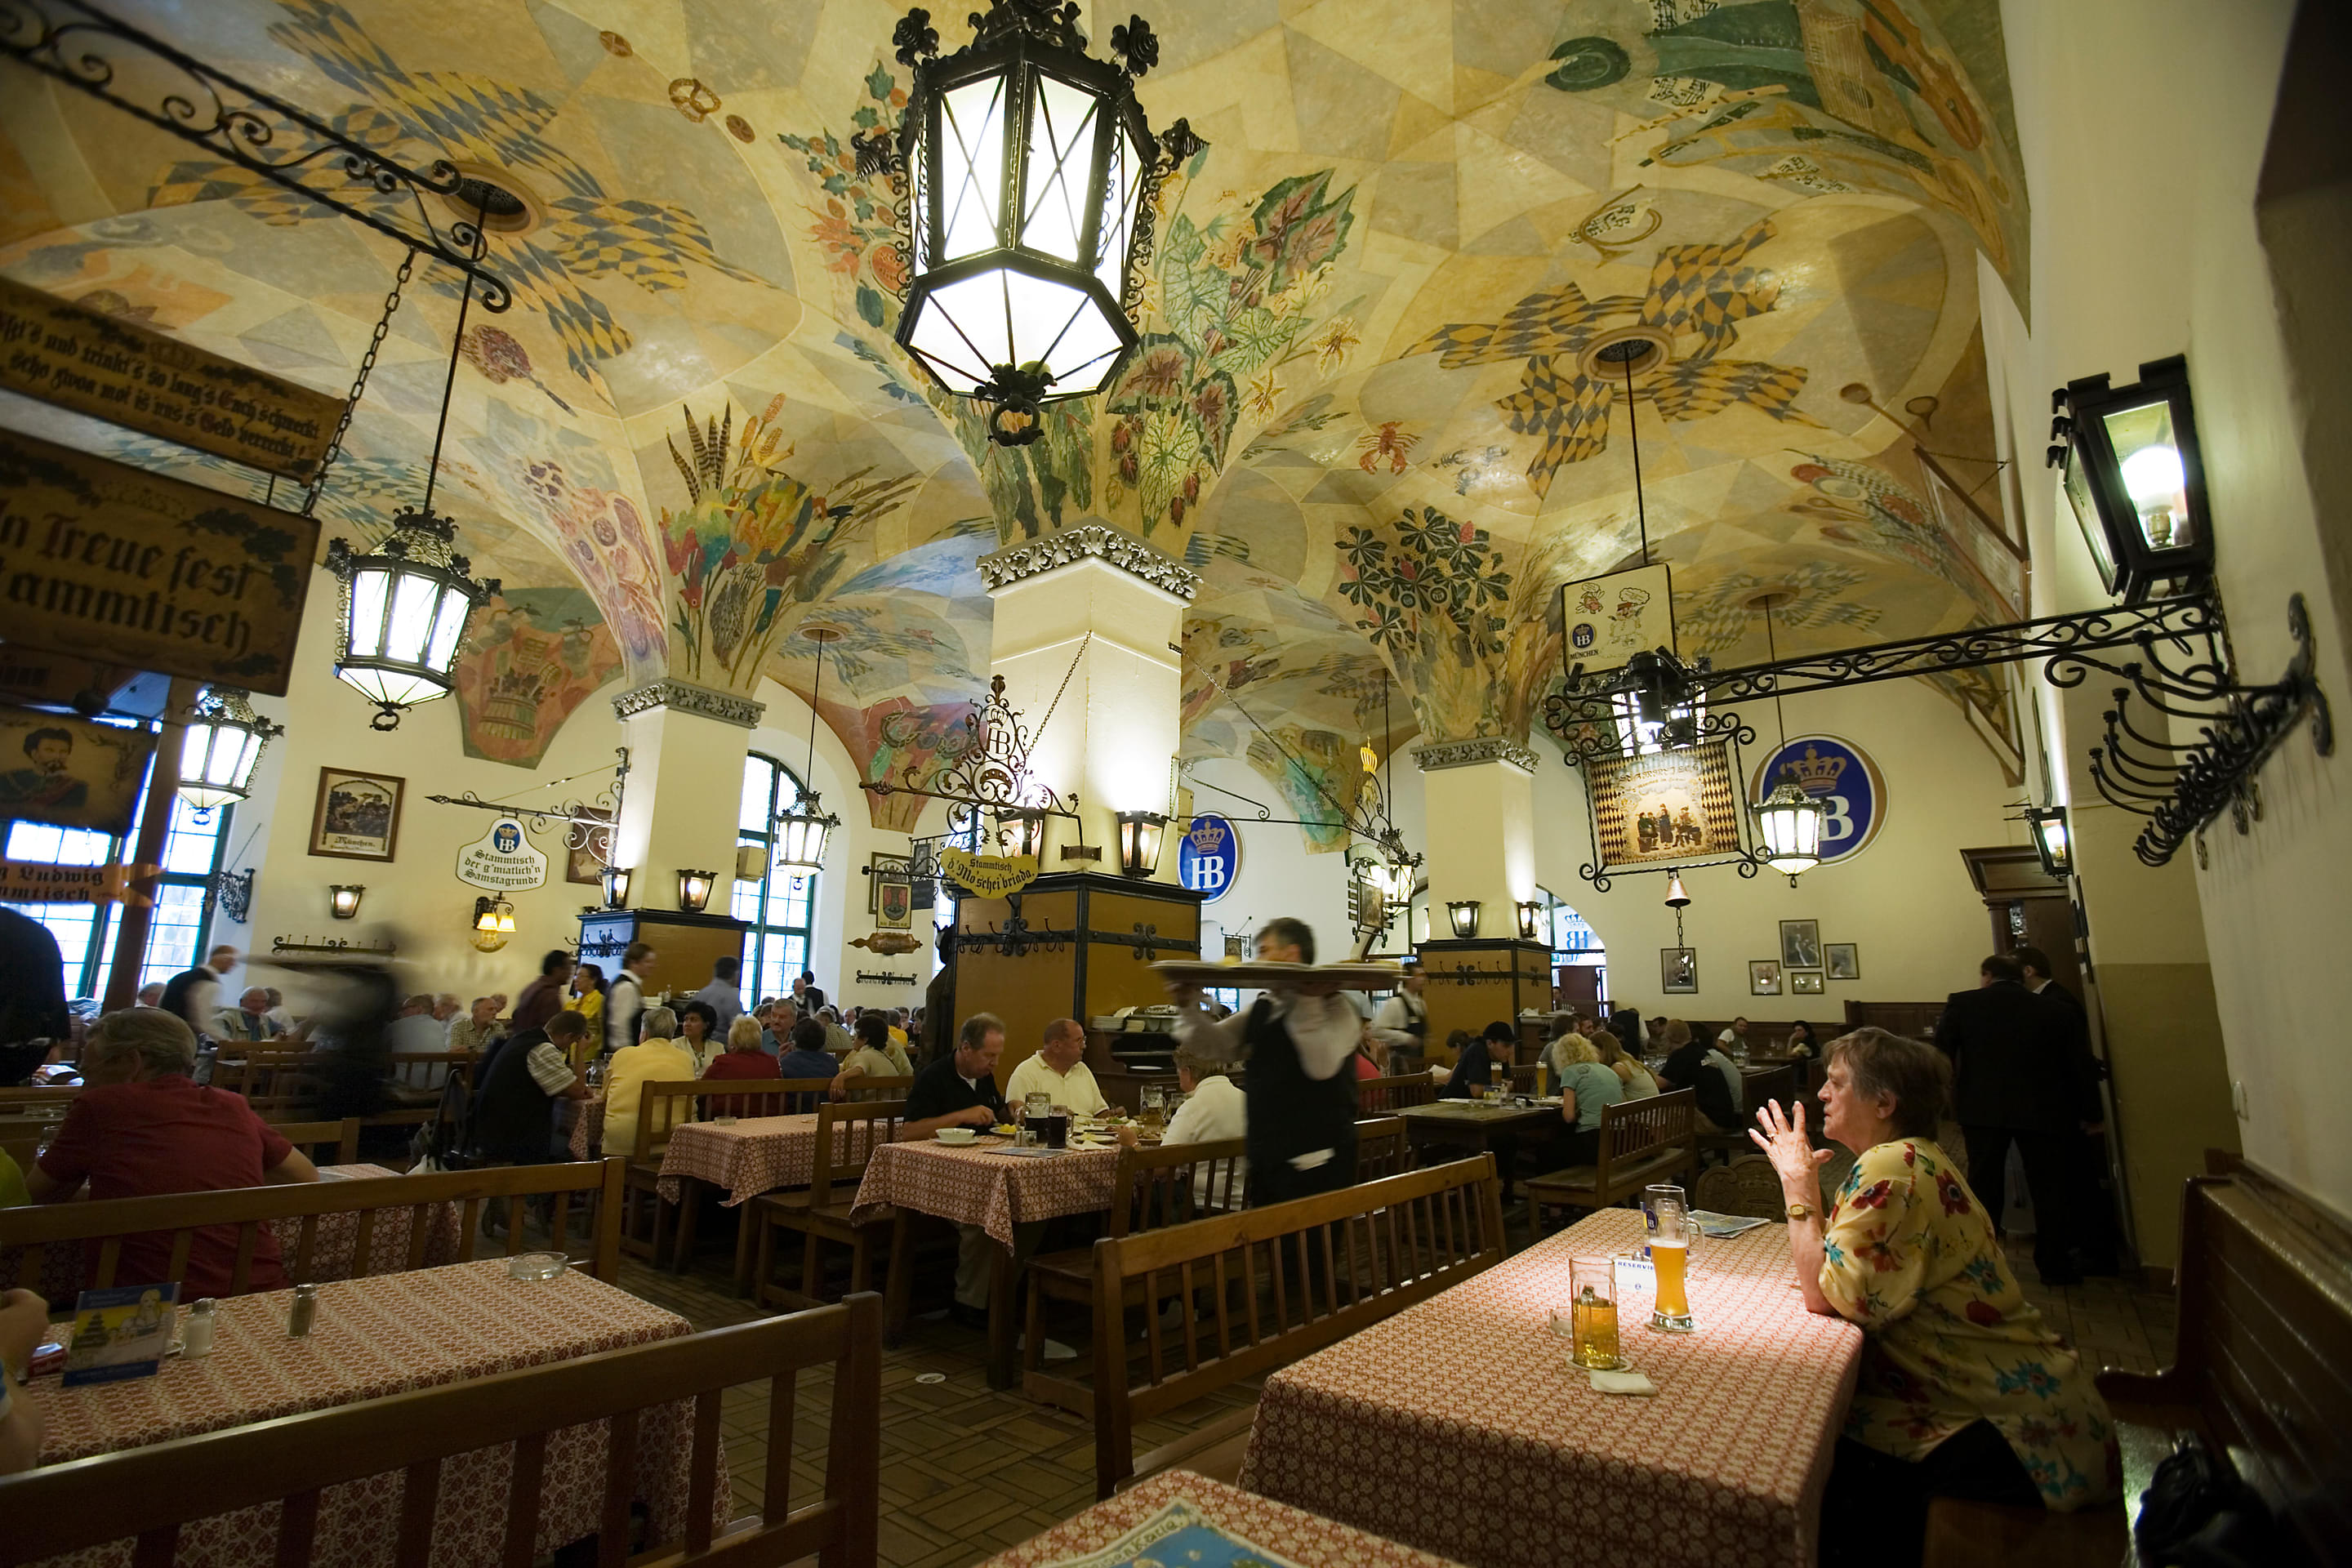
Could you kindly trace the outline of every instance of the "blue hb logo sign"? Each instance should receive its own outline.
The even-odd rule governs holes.
[[[1784,767],[1792,773],[1799,784],[1825,808],[1819,855],[1823,865],[1835,862],[1866,848],[1883,824],[1888,805],[1885,782],[1869,757],[1850,742],[1825,735],[1794,737],[1763,761],[1756,774],[1751,800],[1761,801],[1779,782]]]
[[[1237,830],[1229,819],[1213,813],[1193,817],[1180,845],[1178,868],[1180,884],[1186,889],[1205,895],[1204,901],[1213,902],[1228,892],[1238,875],[1241,851]]]
[[[495,848],[501,854],[513,854],[519,849],[521,840],[521,831],[519,825],[509,822],[500,822],[494,830],[493,840]]]

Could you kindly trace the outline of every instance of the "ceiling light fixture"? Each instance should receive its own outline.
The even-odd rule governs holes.
[[[1764,848],[1763,859],[1771,868],[1788,876],[1793,885],[1797,876],[1817,865],[1825,813],[1822,805],[1805,791],[1793,772],[1784,763],[1776,784],[1753,812]],[[1763,609],[1768,637],[1768,658],[1773,666],[1779,665],[1772,617],[1774,606],[1785,595],[1765,594],[1756,601]],[[1785,721],[1777,685],[1773,694],[1776,718],[1776,759],[1786,751]]]
[[[177,793],[192,808],[196,821],[206,822],[215,808],[247,799],[260,756],[270,739],[284,734],[284,729],[257,715],[251,706],[246,689],[212,686],[200,696],[185,726]]]
[[[801,634],[817,646],[817,669],[812,694],[809,745],[800,795],[792,810],[780,814],[774,820],[777,865],[792,868],[797,877],[820,868],[830,831],[841,825],[838,817],[823,811],[819,794],[814,787],[814,754],[825,647],[843,634],[833,626],[809,626]]]
[[[1000,445],[1024,446],[1043,435],[1042,405],[1102,391],[1134,346],[1143,266],[1151,252],[1152,197],[1165,174],[1203,146],[1181,120],[1156,142],[1134,94],[1134,83],[1159,61],[1159,40],[1139,16],[1110,31],[1114,64],[1089,57],[1076,6],[1046,0],[993,0],[967,47],[942,58],[928,10],[911,9],[892,33],[898,60],[913,71],[895,154],[884,132],[856,144],[861,158],[885,160],[905,182],[900,206],[908,215],[908,287],[896,340],[945,389],[989,405],[989,437]]]

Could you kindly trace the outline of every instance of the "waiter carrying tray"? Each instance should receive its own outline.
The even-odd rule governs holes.
[[[1346,1188],[1356,1181],[1356,1078],[1349,1063],[1362,1028],[1360,1016],[1334,980],[1304,977],[1296,985],[1277,984],[1265,993],[1247,1011],[1224,1020],[1211,1019],[1201,1007],[1202,991],[1192,984],[1171,984],[1180,1009],[1173,1032],[1181,1047],[1215,1061],[1246,1058],[1246,1146],[1256,1204],[1272,1204]],[[1314,963],[1314,933],[1298,919],[1282,918],[1268,921],[1257,933],[1256,949],[1260,962],[1307,964]]]

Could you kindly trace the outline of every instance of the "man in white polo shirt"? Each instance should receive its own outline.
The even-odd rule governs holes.
[[[1043,1091],[1051,1095],[1053,1103],[1078,1115],[1097,1115],[1108,1106],[1091,1072],[1082,1060],[1086,1043],[1083,1027],[1073,1018],[1061,1018],[1047,1026],[1039,1050],[1014,1068],[1005,1088],[1006,1105],[1017,1110],[1030,1093]]]

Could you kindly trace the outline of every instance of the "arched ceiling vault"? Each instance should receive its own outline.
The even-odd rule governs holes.
[[[853,753],[895,772],[935,763],[988,665],[989,606],[972,561],[1003,541],[1103,518],[1187,559],[1205,578],[1185,631],[1186,754],[1244,756],[1290,795],[1352,786],[1359,743],[1526,732],[1559,668],[1556,587],[1639,558],[1633,441],[1651,557],[1671,563],[1684,653],[1759,658],[1757,594],[1789,591],[1782,649],[1828,647],[2003,617],[1909,454],[1915,434],[1939,452],[1990,455],[1974,256],[2021,279],[2027,226],[1996,22],[1972,0],[1245,0],[1155,14],[1164,54],[1139,90],[1157,125],[1183,115],[1209,144],[1165,188],[1138,352],[1105,399],[1059,407],[1034,447],[990,448],[970,411],[933,396],[889,341],[903,280],[887,183],[857,176],[848,137],[898,119],[906,77],[886,47],[897,11],[874,0],[715,5],[695,0],[413,5],[390,0],[124,0],[126,18],[416,164],[446,156],[524,195],[530,216],[491,245],[515,308],[469,315],[439,499],[506,596],[473,627],[466,697],[468,747],[524,765],[602,681],[665,674],[748,692],[764,673],[812,692],[811,623],[835,626],[822,710]],[[390,242],[28,73],[0,67],[0,272],[324,389],[348,387],[399,259]],[[363,536],[417,495],[458,305],[453,279],[425,261],[408,289],[320,511]],[[241,489],[244,472],[140,437],[91,438],[132,460]],[[1593,353],[1629,335],[1660,351],[1628,388]]]

